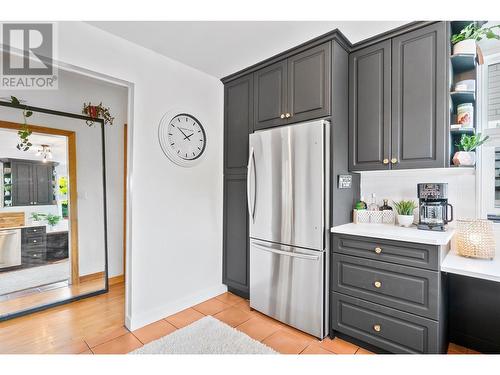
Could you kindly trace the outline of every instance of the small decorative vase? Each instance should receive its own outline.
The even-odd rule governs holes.
[[[399,226],[408,227],[410,227],[413,223],[414,219],[414,215],[399,215],[398,213],[398,220]]]
[[[466,39],[455,44],[453,48],[453,54],[476,54],[476,40],[474,39]]]
[[[457,151],[454,155],[453,160],[453,164],[457,166],[474,166],[476,162],[476,156],[475,152]]]

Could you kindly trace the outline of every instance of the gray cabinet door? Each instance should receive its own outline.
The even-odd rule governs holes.
[[[349,57],[349,145],[350,143],[349,160],[350,170],[374,170],[390,168],[391,120],[391,41],[387,40],[354,52]]]
[[[288,88],[287,103],[288,101],[286,112],[290,114],[289,122],[299,122],[316,118],[326,117],[330,115],[331,75],[331,41],[293,56],[288,59],[288,80],[287,84]]]
[[[12,206],[26,206],[31,205],[33,201],[32,190],[32,165],[29,161],[25,162],[21,161],[11,161],[12,175]]]
[[[225,85],[224,94],[225,98],[224,141],[224,169],[225,173],[239,174],[246,173],[246,168],[248,156],[248,152],[249,134],[252,130],[253,126],[253,75],[250,74]]]
[[[392,157],[398,161],[391,165],[393,169],[440,167],[446,167],[446,139],[445,135],[448,127],[447,122],[447,44],[445,23],[441,22],[395,37],[392,42]]]
[[[254,73],[254,130],[262,129],[282,125],[287,122],[285,118],[280,118],[286,113],[287,79],[287,59],[264,68]]]
[[[53,204],[53,197],[52,176],[53,166],[50,164],[40,164],[34,163],[32,168],[33,184],[32,182],[33,192],[33,205],[49,205]]]
[[[240,293],[243,297],[248,297],[249,287],[249,261],[248,249],[249,245],[248,226],[246,175],[233,175],[224,177],[224,222],[223,267],[223,281],[227,286]]]

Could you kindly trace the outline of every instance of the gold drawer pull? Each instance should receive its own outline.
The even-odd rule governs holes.
[[[285,117],[285,114],[281,114],[280,117],[282,119],[286,118]]]
[[[392,164],[396,164],[398,161],[398,159],[394,158],[392,158],[391,161]]]
[[[376,254],[380,254],[382,251],[383,250],[379,247],[376,247],[374,250]]]
[[[375,324],[373,327],[374,331],[379,332],[381,331],[381,326],[379,324]]]
[[[382,285],[380,281],[376,281],[375,280],[374,285],[376,288],[380,288],[381,286]]]
[[[385,158],[384,160],[383,158],[383,164],[388,164],[389,163],[389,159]]]

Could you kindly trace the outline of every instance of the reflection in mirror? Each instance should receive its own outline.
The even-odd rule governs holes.
[[[500,208],[500,147],[495,147],[495,199],[495,208]]]
[[[19,139],[18,133],[19,109],[1,107],[0,121],[0,319],[91,293],[107,289],[107,276],[103,165],[103,135],[99,122],[90,128],[84,120],[41,113],[36,114],[37,126],[29,126],[33,133],[28,139],[32,145],[27,151],[16,149]]]

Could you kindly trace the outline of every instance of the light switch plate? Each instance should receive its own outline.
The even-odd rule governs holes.
[[[352,175],[338,175],[338,188],[341,189],[350,189],[352,186]]]

